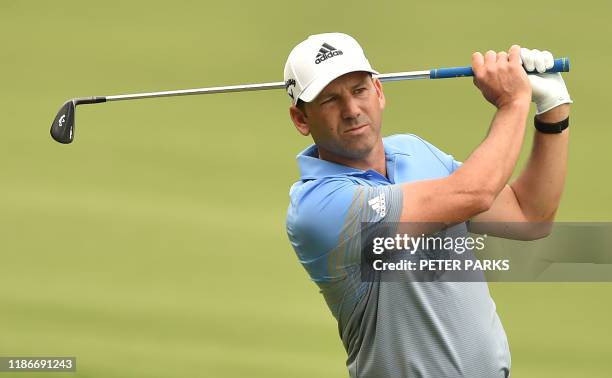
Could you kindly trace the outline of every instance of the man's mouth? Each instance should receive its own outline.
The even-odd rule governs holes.
[[[367,124],[363,124],[349,129],[344,132],[345,133],[356,133],[364,129],[369,125]]]

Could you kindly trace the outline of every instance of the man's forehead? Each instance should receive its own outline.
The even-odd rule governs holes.
[[[370,75],[368,72],[362,71],[358,71],[345,74],[335,79],[326,86],[319,94],[317,98],[337,91],[342,88],[346,86],[351,87],[362,83],[369,79]]]

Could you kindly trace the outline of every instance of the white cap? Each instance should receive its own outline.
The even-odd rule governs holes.
[[[371,66],[358,42],[349,35],[341,33],[325,33],[310,36],[295,47],[290,53],[284,68],[284,75],[285,87],[295,106],[298,99],[307,102],[311,101],[332,81],[338,77],[347,73],[357,71],[363,71],[378,74]]]

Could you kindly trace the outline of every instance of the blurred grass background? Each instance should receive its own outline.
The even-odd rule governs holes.
[[[294,156],[311,141],[295,133],[288,117],[288,98],[281,92],[227,94],[112,103],[78,107],[75,143],[67,147],[51,141],[48,128],[60,105],[68,98],[282,80],[282,67],[291,48],[310,33],[344,31],[359,39],[375,68],[384,73],[469,64],[472,51],[506,50],[513,42],[572,58],[572,72],[564,76],[573,98],[570,172],[558,220],[611,221],[609,141],[612,134],[603,113],[610,100],[609,47],[611,3],[600,0],[551,4],[520,1],[365,2],[203,1],[0,1],[0,97],[3,136],[0,141],[0,355],[76,355],[79,377],[346,377],[345,356],[334,321],[318,291],[296,260],[283,228],[289,187],[298,176]],[[510,340],[514,377],[608,377],[611,366],[611,284],[497,284],[490,287]],[[482,139],[494,112],[468,79],[388,83],[384,132],[418,134],[462,161]]]

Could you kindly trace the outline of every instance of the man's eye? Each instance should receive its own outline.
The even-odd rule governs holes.
[[[356,94],[358,94],[362,93],[366,91],[366,88],[364,87],[360,87],[362,88],[357,88],[355,91]]]
[[[322,105],[328,103],[329,103],[334,100],[334,97],[329,97],[331,98],[327,98],[323,100],[320,104]]]

